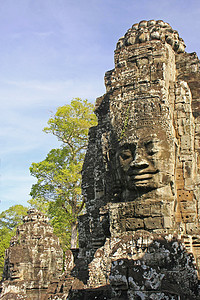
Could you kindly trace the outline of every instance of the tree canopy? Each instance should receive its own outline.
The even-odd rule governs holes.
[[[0,277],[1,277],[3,273],[4,263],[5,250],[9,247],[10,243],[11,237],[15,235],[16,229],[18,225],[22,224],[22,217],[26,215],[28,208],[21,205],[14,205],[16,206],[12,206],[8,209],[0,213]]]
[[[22,217],[26,215],[28,208],[23,206],[24,205],[14,205],[16,206],[12,206],[8,209],[0,213],[0,229],[4,229],[5,228],[12,231],[13,230],[21,223],[22,223]]]
[[[71,237],[71,248],[76,248],[77,244],[77,218],[84,206],[84,200],[81,194],[81,173],[84,156],[87,147],[88,131],[90,127],[96,125],[96,117],[93,112],[94,106],[86,100],[82,100],[79,98],[71,100],[71,103],[58,108],[55,114],[48,120],[48,127],[43,128],[45,132],[55,135],[61,143],[60,148],[54,149],[51,150],[43,161],[38,163],[32,163],[30,170],[31,174],[37,178],[37,183],[33,185],[30,193],[33,199],[37,199],[37,203],[49,203],[48,212],[54,224],[54,228],[60,228],[60,235],[62,235],[61,229],[61,225],[58,226],[60,218],[66,227],[64,231],[68,232],[70,227]],[[56,213],[60,211],[59,215]]]

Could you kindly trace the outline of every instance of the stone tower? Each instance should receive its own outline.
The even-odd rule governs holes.
[[[83,168],[83,178],[82,185],[83,193],[86,199],[86,214],[80,217],[79,241],[80,247],[79,262],[74,273],[85,281],[90,288],[110,284],[117,287],[115,274],[120,274],[116,261],[124,259],[125,270],[130,270],[138,260],[148,269],[152,258],[156,267],[162,269],[162,255],[167,262],[166,253],[182,252],[184,259],[177,258],[178,264],[169,271],[173,273],[172,282],[179,277],[179,293],[177,297],[185,297],[189,299],[196,299],[193,293],[198,288],[184,287],[184,281],[197,284],[197,280],[195,268],[200,272],[200,241],[199,216],[200,206],[199,183],[200,166],[199,162],[200,116],[200,63],[196,53],[185,53],[185,45],[177,31],[173,30],[169,24],[162,21],[150,20],[134,24],[118,42],[115,52],[115,68],[105,73],[106,94],[97,99],[95,112],[98,117],[98,125],[90,129],[88,149]],[[164,271],[157,275],[158,289],[157,293],[164,293],[165,289],[161,283],[161,278],[165,278],[163,283],[170,274]],[[132,276],[132,288],[130,295],[136,296],[136,289],[145,291],[148,300],[150,288],[138,288]],[[157,262],[151,255],[145,258],[151,247],[158,253]],[[181,280],[178,275],[182,268],[186,270]],[[196,268],[191,261],[190,252],[194,256]],[[173,297],[173,288],[166,291]],[[123,298],[118,294],[116,299],[127,299],[127,295]],[[87,262],[86,267],[80,265],[83,260]],[[124,279],[126,288],[131,285]],[[167,250],[164,255],[161,249]]]
[[[63,265],[63,252],[60,246],[58,238],[53,233],[53,229],[48,222],[48,218],[38,211],[33,209],[28,211],[28,215],[24,217],[23,222],[17,229],[16,235],[11,239],[10,246],[6,251],[2,287],[2,291],[0,299],[18,299],[41,300],[45,297],[47,290],[52,279],[58,279],[62,273]]]
[[[149,20],[134,24],[118,42],[115,52],[115,68],[105,73],[106,94],[97,99],[95,112],[98,118],[98,125],[90,129],[88,147],[82,173],[82,188],[86,203],[86,213],[79,218],[79,251],[73,252],[75,266],[70,274],[73,263],[72,254],[69,250],[69,270],[60,279],[56,280],[61,270],[60,249],[49,231],[48,224],[42,227],[37,225],[46,223],[42,216],[37,217],[34,211],[30,212],[24,224],[20,227],[7,252],[2,295],[4,300],[11,287],[16,296],[17,290],[30,299],[56,299],[81,300],[87,299],[108,300],[170,300],[199,300],[200,252],[200,191],[199,187],[200,164],[200,63],[196,53],[185,53],[185,45],[177,31],[173,30],[169,24],[162,21]],[[55,279],[50,285],[50,277]]]

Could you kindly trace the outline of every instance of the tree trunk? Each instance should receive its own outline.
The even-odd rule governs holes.
[[[76,249],[77,247],[77,221],[75,222],[73,222],[71,228],[71,249]]]

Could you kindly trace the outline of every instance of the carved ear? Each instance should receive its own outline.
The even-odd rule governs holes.
[[[115,158],[116,152],[114,149],[110,149],[109,152],[109,161],[113,160]]]
[[[110,160],[110,132],[106,132],[102,134],[101,140],[102,152],[103,160],[105,164],[107,170],[108,164],[108,163]]]
[[[113,186],[113,193],[112,197],[113,195],[113,200],[116,201],[120,199],[122,191],[122,186],[120,180],[116,179],[115,180],[115,184]]]

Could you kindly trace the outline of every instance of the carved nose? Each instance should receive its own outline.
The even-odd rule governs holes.
[[[144,158],[138,154],[136,154],[135,159],[131,162],[130,166],[134,168],[138,168],[140,169],[147,168],[149,165],[148,161]]]

